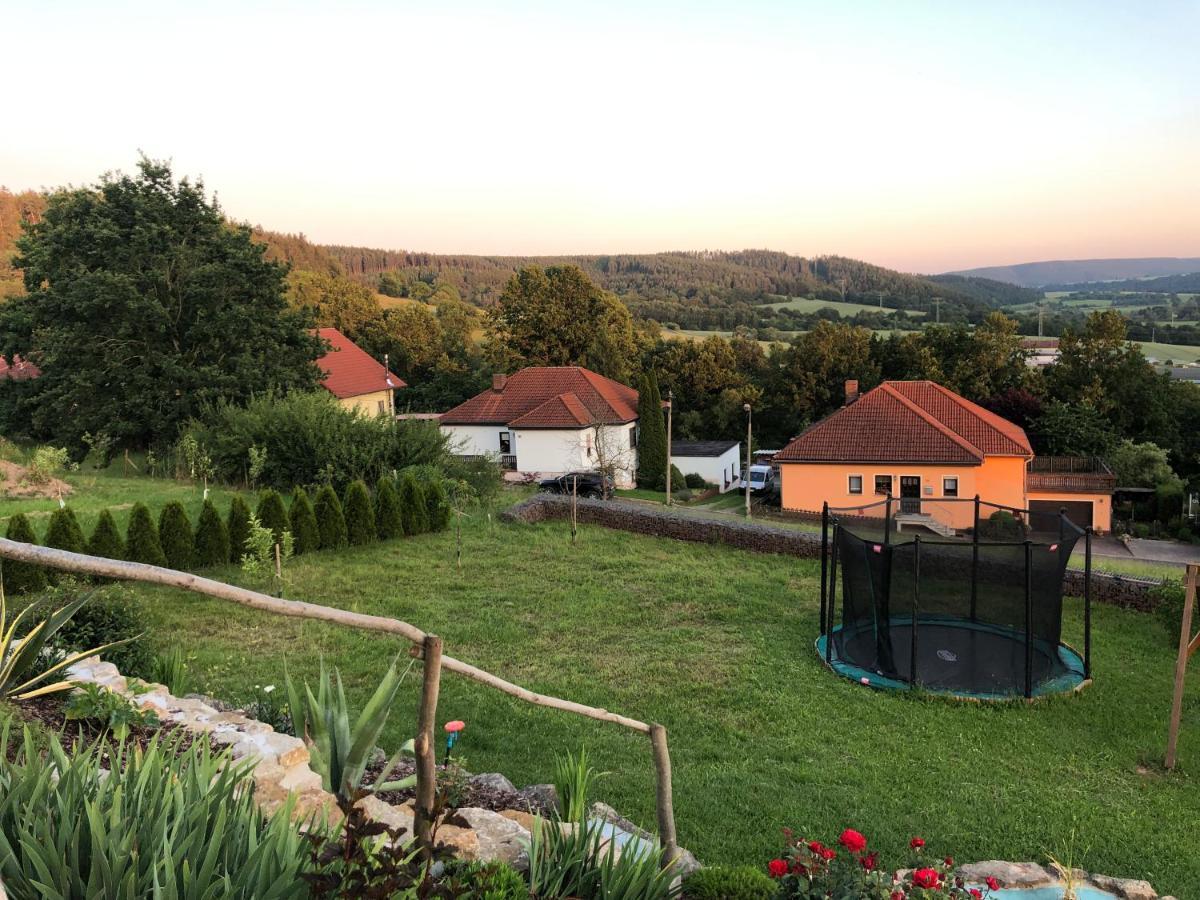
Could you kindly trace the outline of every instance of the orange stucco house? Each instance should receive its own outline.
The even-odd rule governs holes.
[[[1036,459],[1024,429],[931,381],[889,381],[860,396],[857,381],[847,381],[845,406],[792,440],[775,458],[781,476],[781,504],[785,510],[819,513],[826,501],[832,507],[857,507],[874,503],[889,494],[898,499],[894,512],[905,522],[938,530],[971,528],[974,521],[974,503],[964,502],[977,496],[989,503],[1055,516],[1064,507],[1073,522],[1106,532],[1111,528],[1111,495],[1116,481],[1100,462]],[[863,514],[883,515],[882,507]]]

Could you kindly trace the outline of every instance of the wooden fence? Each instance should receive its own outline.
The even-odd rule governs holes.
[[[531,691],[441,652],[442,640],[402,620],[353,612],[300,601],[282,599],[192,574],[162,567],[91,556],[0,538],[0,558],[35,564],[75,574],[164,585],[194,592],[278,615],[311,619],[359,629],[397,635],[412,643],[411,654],[425,660],[420,721],[415,746],[417,750],[417,840],[428,839],[428,829],[422,829],[422,818],[427,824],[435,790],[433,731],[441,671],[447,670],[534,705],[542,706],[625,727],[649,737],[656,775],[656,801],[658,829],[666,863],[672,863],[679,855],[673,810],[671,769],[666,730],[662,725],[643,722],[602,709]]]

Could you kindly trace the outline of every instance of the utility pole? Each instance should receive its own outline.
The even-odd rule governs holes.
[[[666,466],[665,482],[666,486],[666,505],[671,505],[672,501],[671,472],[672,464],[671,453],[672,455],[672,429],[673,399],[673,389],[668,389],[667,407]]]
[[[744,473],[745,489],[745,514],[748,520],[751,516],[751,471],[752,459],[751,455],[752,435],[752,408],[748,402],[743,404],[743,409],[747,416],[746,468]]]
[[[1040,338],[1044,336],[1044,331],[1043,327],[1044,319],[1044,306],[1042,302],[1039,302],[1038,307],[1038,337]]]

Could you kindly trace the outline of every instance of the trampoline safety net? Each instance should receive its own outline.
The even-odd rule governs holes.
[[[971,499],[975,507],[971,526],[945,535],[919,528],[900,533],[887,500],[880,516],[869,515],[875,505],[851,511],[829,510],[825,533],[827,590],[823,590],[822,650],[827,662],[846,675],[879,686],[918,686],[932,691],[970,697],[1030,696],[1073,688],[1088,677],[1088,662],[1062,643],[1063,578],[1077,541],[1086,534],[1064,516],[1053,522],[1032,520],[1024,510],[1005,509],[1005,515],[992,518],[1002,508]],[[1048,531],[1033,531],[1029,522]]]

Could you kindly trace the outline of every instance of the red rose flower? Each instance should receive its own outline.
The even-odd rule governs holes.
[[[865,871],[869,872],[874,871],[877,866],[878,852],[874,851],[865,855],[860,858],[860,862]]]
[[[821,851],[821,857],[827,861],[830,861],[836,858],[837,854],[835,850],[828,848],[826,848]]]
[[[977,900],[982,900],[983,895],[980,890],[975,888],[971,888],[969,892],[971,896]]]
[[[768,871],[771,876],[775,878],[780,878],[787,874],[788,870],[788,863],[782,859],[773,859],[768,864]]]
[[[867,839],[858,831],[851,829],[845,829],[839,837],[839,843],[852,853],[860,853],[867,847]]]
[[[946,857],[944,860],[944,864],[948,867],[953,867],[954,861],[952,857]]]
[[[807,845],[810,851],[815,854],[820,855],[824,849],[823,845],[818,841],[809,841]]]
[[[987,887],[991,890],[996,891],[1000,889],[999,880],[992,876],[987,876],[986,881]]]
[[[930,889],[936,888],[940,879],[939,873],[935,869],[929,868],[922,868],[914,871],[912,875],[913,882],[917,887]]]
[[[913,837],[910,842],[910,846],[912,849],[919,850],[925,846],[925,842],[922,838],[918,837]]]
[[[890,896],[890,900],[905,900],[905,894],[899,890],[895,890]]]

